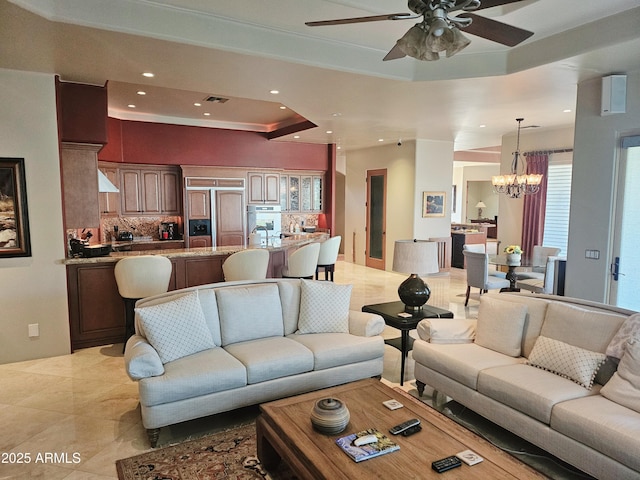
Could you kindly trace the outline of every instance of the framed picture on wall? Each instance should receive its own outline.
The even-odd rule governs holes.
[[[422,217],[443,217],[445,214],[445,204],[446,192],[423,192],[423,208]]]
[[[31,256],[31,250],[27,207],[26,184],[23,158],[0,158],[0,258]]]

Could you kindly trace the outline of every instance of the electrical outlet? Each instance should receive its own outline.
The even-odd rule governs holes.
[[[600,251],[598,250],[592,250],[588,249],[586,250],[585,251],[585,258],[590,259],[599,259],[600,255]]]
[[[28,327],[28,335],[30,338],[33,337],[39,337],[39,324],[37,323],[35,324],[29,324]]]

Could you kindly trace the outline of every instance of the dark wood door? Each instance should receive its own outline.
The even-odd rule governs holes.
[[[386,198],[387,170],[385,169],[367,171],[366,244],[366,266],[378,269],[385,270],[386,230]]]
[[[220,190],[216,192],[216,213],[215,217],[216,231],[216,246],[246,245],[245,235],[245,214],[244,191],[238,190]]]

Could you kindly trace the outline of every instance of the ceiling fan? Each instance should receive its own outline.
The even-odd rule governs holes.
[[[471,13],[478,10],[519,2],[523,0],[408,0],[408,7],[413,13],[400,13],[322,21],[306,22],[306,26],[321,26],[392,20],[416,19],[422,17],[422,21],[413,26],[396,44],[384,58],[385,61],[401,58],[407,55],[422,60],[438,60],[441,52],[445,52],[448,58],[465,48],[471,42],[459,30],[463,29],[467,32],[507,46],[515,46],[533,35],[532,32]],[[464,12],[453,17],[449,14],[458,11]]]

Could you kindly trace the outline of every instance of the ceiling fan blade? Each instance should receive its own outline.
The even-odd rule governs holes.
[[[319,21],[305,22],[305,25],[310,26],[320,26],[337,25],[370,22],[389,20],[401,20],[411,18],[417,18],[413,15],[408,13],[396,13],[394,14],[389,14],[373,16],[360,17],[339,19],[333,20]]]
[[[484,17],[470,13],[462,13],[455,18],[470,18],[474,21],[462,30],[463,33],[468,33],[485,38],[492,41],[511,47],[517,45],[533,35],[532,32]]]
[[[405,57],[407,55],[399,48],[400,47],[396,44],[387,54],[383,59],[383,61],[386,61],[393,60]]]
[[[477,11],[483,9],[499,6],[519,2],[524,0],[480,0],[481,2],[480,6],[474,11]]]

